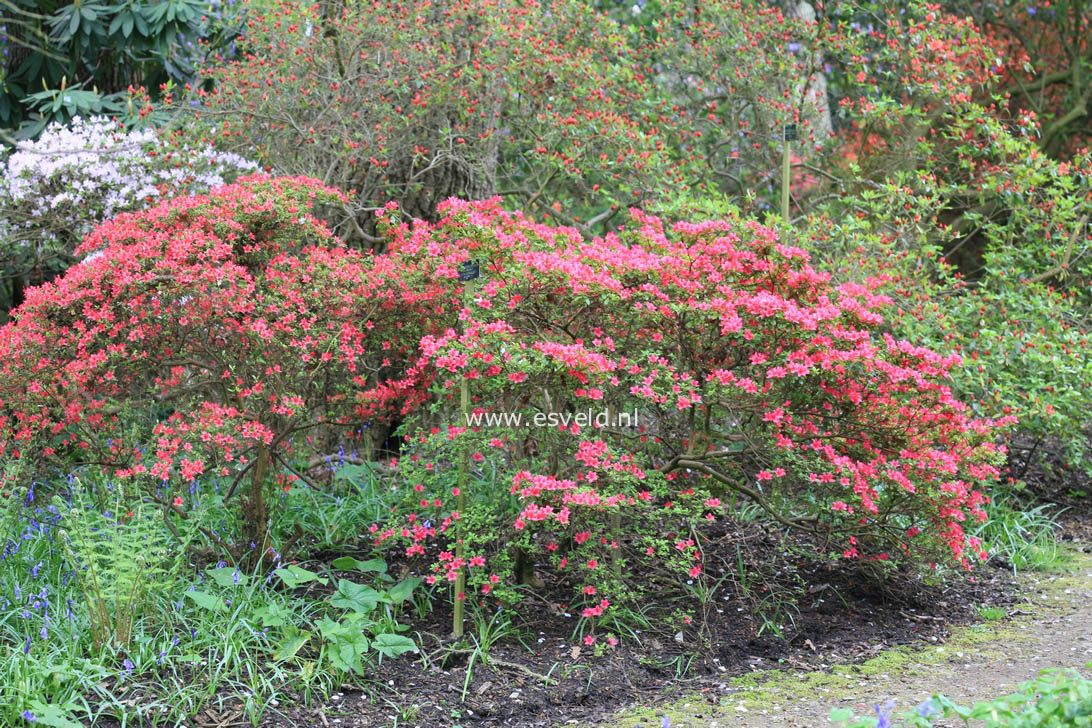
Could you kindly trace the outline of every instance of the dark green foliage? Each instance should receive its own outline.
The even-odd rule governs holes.
[[[144,119],[149,109],[131,89],[142,86],[157,98],[171,84],[191,80],[195,64],[211,53],[230,48],[240,19],[233,5],[198,0],[128,1],[115,3],[104,0],[78,0],[70,4],[48,0],[3,0],[0,9],[5,19],[0,31],[0,129],[12,130],[18,138],[35,138],[50,121],[67,121],[76,116],[100,114],[125,116],[133,120]]]

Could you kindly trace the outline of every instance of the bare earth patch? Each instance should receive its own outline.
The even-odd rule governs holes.
[[[624,728],[659,728],[665,714],[673,728],[815,728],[828,724],[827,717],[832,707],[850,707],[859,716],[873,711],[873,706],[895,698],[898,712],[909,709],[938,692],[964,704],[997,698],[1047,668],[1077,668],[1089,676],[1092,672],[1085,664],[1092,661],[1092,555],[1077,550],[1066,575],[1033,574],[1023,577],[1023,599],[1007,609],[1008,618],[960,628],[949,638],[923,648],[896,648],[858,665],[838,666],[815,672],[771,671],[738,679],[719,687],[727,693],[714,705],[702,696],[669,706],[624,712],[609,724]]]

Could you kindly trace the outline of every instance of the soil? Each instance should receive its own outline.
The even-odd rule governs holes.
[[[1006,621],[957,630],[952,639],[916,649],[883,656],[869,662],[823,673],[763,675],[758,688],[741,690],[719,699],[716,708],[694,699],[650,710],[618,714],[610,724],[619,728],[660,725],[665,714],[674,728],[811,728],[826,724],[831,708],[851,708],[857,716],[875,716],[875,706],[894,700],[896,714],[912,709],[939,692],[965,706],[1012,693],[1018,683],[1035,678],[1043,668],[1073,668],[1092,678],[1092,557],[1078,551],[1067,575],[1029,577],[1024,581],[1025,597],[1008,609]],[[937,720],[935,726],[947,728],[964,725],[960,721]]]

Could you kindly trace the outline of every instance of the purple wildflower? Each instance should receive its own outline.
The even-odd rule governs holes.
[[[874,706],[878,717],[876,728],[892,728],[891,718],[891,714],[895,706],[895,700],[888,700],[881,709],[878,704]]]

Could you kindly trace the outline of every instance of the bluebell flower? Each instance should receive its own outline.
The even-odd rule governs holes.
[[[934,704],[932,699],[930,698],[921,703],[916,710],[918,715],[922,717],[927,717],[937,712],[937,709]]]
[[[882,709],[878,704],[874,706],[878,717],[876,728],[892,728],[891,715],[895,706],[895,700],[887,700]]]
[[[133,671],[135,666],[129,658],[126,658],[123,662],[122,666],[128,675],[131,675]]]
[[[28,710],[24,710],[22,714],[23,719],[29,722],[37,722],[37,717],[32,711]]]

